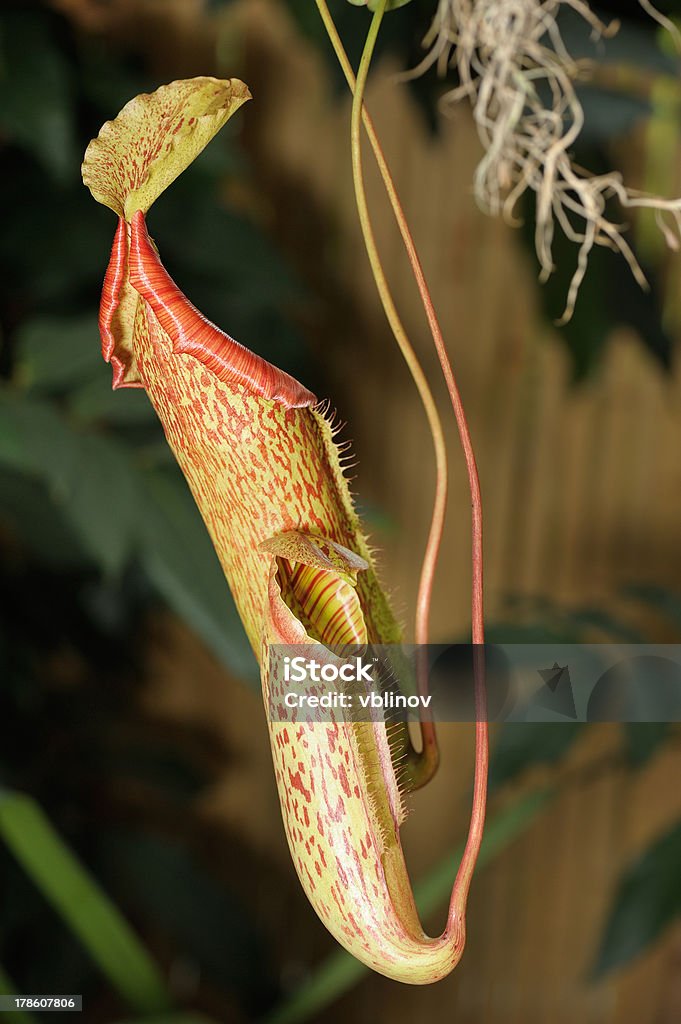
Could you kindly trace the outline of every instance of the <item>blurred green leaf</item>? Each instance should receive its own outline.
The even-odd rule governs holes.
[[[17,471],[0,468],[0,520],[42,565],[64,569],[83,569],[91,562],[73,528],[50,497],[44,481],[27,476]]]
[[[156,923],[176,944],[177,954],[190,959],[200,971],[228,990],[238,992],[241,1001],[253,1004],[256,996],[261,1004],[266,993],[266,979],[273,974],[267,967],[266,950],[248,909],[248,895],[239,891],[238,883],[228,889],[211,876],[185,846],[161,836],[117,831],[106,834],[103,846],[102,870],[111,876],[111,883],[134,906]]]
[[[639,770],[652,758],[659,748],[668,738],[670,731],[670,722],[625,722],[624,725],[627,756],[631,765]]]
[[[22,395],[5,387],[0,389],[0,465],[34,476],[48,483],[51,490],[61,498],[68,492],[76,465],[76,448],[73,435],[55,409],[47,403],[27,399]]]
[[[531,644],[566,643],[579,642],[581,635],[574,623],[554,617],[555,609],[551,609],[546,617],[527,622],[493,622],[487,627],[486,632],[489,643],[504,644]]]
[[[0,875],[2,879],[3,895],[0,935],[3,958],[12,964],[13,981],[20,986],[13,991],[21,993],[80,993],[86,999],[97,990],[101,992],[106,983],[92,960],[77,937],[64,927],[63,922],[13,856],[0,837]],[[22,951],[30,948],[30,956],[22,955]]]
[[[140,472],[124,444],[99,434],[74,432],[50,404],[24,397],[6,388],[0,390],[0,465],[44,481],[49,495],[91,559],[105,572],[117,573],[136,549],[147,573],[161,595],[192,626],[226,665],[243,678],[256,679],[256,666],[224,576],[202,520],[187,487],[177,471],[146,467]]]
[[[142,501],[139,512],[141,535],[140,557],[145,568],[156,587],[166,600],[197,632],[220,659],[233,671],[243,678],[256,682],[257,676],[256,663],[237,613],[225,578],[205,527],[188,488],[178,473],[151,468],[141,475]]]
[[[16,349],[15,379],[20,386],[40,394],[49,394],[71,388],[103,371],[97,317],[90,314],[68,317],[38,317],[24,322],[16,333]]]
[[[62,918],[65,924],[78,938],[117,992],[138,1012],[160,1012],[169,1005],[169,999],[162,975],[137,937],[99,886],[60,838],[42,811],[29,796],[0,789],[0,836],[46,899]]]
[[[566,620],[574,623],[580,630],[584,637],[594,629],[605,634],[610,638],[629,644],[635,644],[644,643],[646,639],[641,630],[620,619],[609,611],[599,607],[591,606],[581,606],[573,609],[566,609],[564,613]]]
[[[660,46],[658,24],[645,12],[641,10],[638,0],[631,2],[616,2],[612,1],[596,5],[599,15],[607,21],[614,15],[619,22],[619,31],[608,37],[596,36],[591,26],[580,14],[578,10],[562,7],[559,13],[559,24],[562,37],[567,49],[576,60],[585,59],[598,60],[600,64],[644,69],[653,74],[677,75],[679,70],[679,52],[667,55]],[[665,10],[665,3],[655,5],[661,10]]]
[[[350,989],[369,973],[369,968],[342,949],[337,949],[315,969],[311,978],[305,982],[265,1018],[264,1024],[302,1024],[316,1015]],[[478,871],[491,862],[530,826],[553,795],[551,790],[545,789],[528,795],[510,804],[488,819],[477,865]],[[456,873],[456,869],[464,848],[462,843],[413,888],[420,915],[426,916],[442,905],[449,897]]]
[[[598,977],[629,962],[657,939],[663,931],[681,912],[681,821],[654,842],[628,870],[619,883],[593,972]]]
[[[54,22],[50,16],[38,11],[28,12],[4,12],[0,21],[0,127],[5,137],[30,151],[57,180],[66,181],[78,166],[73,109],[72,88],[68,65],[54,35]]]
[[[570,748],[578,739],[584,724],[580,722],[568,722],[546,723],[507,723],[501,728],[492,751],[489,776],[489,787],[492,791],[511,781],[532,767],[542,764],[548,765],[553,764],[565,756]]]
[[[123,783],[129,779],[153,791],[164,801],[180,802],[193,800],[207,787],[206,773],[191,759],[174,748],[172,735],[165,744],[148,735],[143,743],[127,738],[124,747],[115,747],[102,753],[105,770]]]
[[[0,234],[0,261],[3,271],[0,281],[0,294],[9,302],[21,299],[27,316],[40,312],[52,315],[84,308],[83,295],[90,294],[86,309],[96,309],[97,295],[102,282],[113,237],[114,228],[104,209],[93,204],[75,176],[69,179],[69,187],[59,188],[37,168],[11,154],[0,162],[0,187],[3,193],[4,228]]]
[[[580,84],[577,91],[584,113],[584,125],[580,138],[585,143],[601,143],[605,141],[615,141],[635,129],[638,123],[650,115],[651,109],[650,102],[641,96],[627,93],[610,91],[587,84]]]
[[[68,398],[69,411],[77,419],[88,424],[101,421],[111,425],[122,426],[134,426],[157,423],[156,414],[144,390],[139,388],[128,388],[113,390],[111,384],[111,373],[108,367],[103,366],[99,352],[97,352],[98,364],[104,370],[93,379],[71,389]]]
[[[211,173],[202,156],[200,163],[190,168],[173,184],[173,188],[150,216],[150,229],[163,254],[169,270],[194,303],[196,297],[190,293],[186,279],[189,274],[194,286],[203,281],[233,294],[271,307],[302,299],[305,295],[302,286],[273,243],[254,222],[226,208],[220,199],[219,180]],[[207,308],[206,315],[215,319],[215,311]],[[231,329],[228,321],[224,323],[225,329]]]
[[[359,499],[355,499],[355,508],[358,516],[365,527],[371,533],[377,532],[383,538],[393,537],[399,534],[399,526],[394,514],[376,504]]]
[[[53,500],[82,543],[85,551],[105,572],[118,573],[131,552],[137,523],[136,512],[137,493],[136,472],[124,446],[107,437],[73,431],[65,420],[47,403],[27,399],[3,388],[0,392],[0,464],[35,476],[44,481]]]
[[[600,362],[604,348],[615,327],[622,326],[631,328],[663,369],[668,370],[671,365],[672,340],[662,323],[662,301],[654,273],[642,267],[650,283],[650,290],[645,291],[637,285],[625,260],[621,255],[602,247],[595,247],[590,254],[587,272],[582,283],[571,320],[558,328],[558,336],[566,345],[572,356],[574,382],[584,381]],[[571,278],[577,264],[577,247],[558,229],[553,242],[554,272],[538,292],[547,321],[553,325],[563,313]],[[534,216],[527,216],[527,231],[522,232],[526,238],[534,229]],[[614,209],[611,214],[617,222],[624,218]],[[588,157],[583,159],[590,168]],[[633,247],[632,239],[627,241]]]
[[[3,1020],[10,1024],[36,1024],[36,1018],[31,1014],[24,1010],[18,1010],[16,1011],[6,1011],[3,1015]],[[0,965],[0,995],[15,995],[20,994],[16,985]]]
[[[82,435],[76,439],[77,471],[63,500],[64,511],[78,533],[86,549],[96,563],[107,573],[118,573],[131,553],[138,525],[138,496],[137,475],[129,456],[124,447],[113,439],[95,435]]]
[[[197,307],[210,319],[248,347],[306,381],[310,379],[310,368],[305,347],[287,312],[307,298],[301,284],[274,245],[253,222],[221,206],[216,184],[200,164],[176,182],[164,203],[154,210],[151,226],[170,273]],[[212,203],[205,202],[206,191],[212,194]]]
[[[624,589],[624,595],[629,598],[640,602],[661,614],[681,630],[681,594],[670,588],[653,584],[633,584]]]
[[[153,90],[157,83],[151,81],[131,55],[117,48],[112,48],[106,36],[98,37],[94,34],[88,34],[85,44],[78,47],[78,84],[80,93],[96,110],[101,118],[112,116],[112,112],[120,110],[133,96]]]

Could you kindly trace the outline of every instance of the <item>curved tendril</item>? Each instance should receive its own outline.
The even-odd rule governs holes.
[[[433,443],[436,465],[436,482],[431,523],[423,559],[417,598],[415,626],[415,642],[420,649],[428,643],[430,611],[434,576],[443,532],[447,505],[448,477],[446,446],[443,429],[434,398],[426,377],[400,318],[384,273],[369,213],[363,174],[361,143],[361,117],[364,91],[375,44],[385,7],[384,1],[379,6],[373,17],[360,63],[353,99],[351,122],[351,139],[353,178],[358,212],[368,256],[377,287],[386,316],[417,388],[426,414]],[[423,745],[421,756],[423,770],[428,778],[434,773],[438,758],[435,730],[432,722],[422,721],[421,730]],[[421,665],[418,674],[420,687],[425,690],[425,673]]]
[[[447,490],[447,471],[442,430],[430,390],[396,311],[380,262],[369,217],[363,181],[360,141],[360,119],[363,121],[403,242],[419,292],[448,391],[466,464],[471,500],[471,537],[472,545],[471,610],[476,692],[476,746],[473,808],[466,846],[457,877],[453,901],[462,909],[465,903],[473,868],[481,842],[485,814],[488,759],[488,736],[483,654],[484,632],[482,508],[480,483],[472,441],[463,405],[437,316],[409,226],[370,116],[362,102],[370,63],[386,4],[381,2],[373,17],[356,80],[325,0],[315,1],[335,53],[353,96],[352,129],[353,174],[359,215],[373,273],[386,315],[418,390],[428,418],[436,454],[437,480],[431,527],[420,580],[416,620],[416,642],[426,644],[433,576],[439,552]],[[423,743],[436,744],[432,723],[422,723]]]

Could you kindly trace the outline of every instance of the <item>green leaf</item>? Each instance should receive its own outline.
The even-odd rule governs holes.
[[[54,492],[62,496],[69,487],[75,471],[76,461],[76,451],[73,435],[55,409],[46,403],[29,400],[5,387],[0,392],[0,464],[46,481]]]
[[[627,871],[619,884],[600,947],[593,973],[597,977],[626,964],[653,942],[681,911],[681,821],[657,839]]]
[[[252,1005],[256,996],[260,998],[265,994],[269,972],[264,948],[250,910],[249,896],[236,881],[228,888],[210,875],[183,845],[160,836],[115,831],[104,834],[99,862],[115,890],[125,894],[126,904],[135,908],[173,943],[179,955],[190,957],[205,978],[238,995],[241,1002]]]
[[[577,631],[573,622],[557,620],[553,621],[548,617],[525,623],[491,623],[486,632],[490,643],[497,644],[528,644],[575,643],[580,642],[584,632]]]
[[[78,470],[71,480],[69,488],[63,499],[64,512],[80,537],[85,548],[97,564],[107,573],[114,574],[120,571],[132,551],[137,525],[137,473],[125,448],[113,440],[95,435],[84,435],[76,438],[77,465]]]
[[[203,522],[187,487],[178,473],[158,469],[146,471],[141,477],[142,496],[139,517],[141,536],[140,558],[155,586],[174,610],[192,626],[225,665],[242,677],[255,682],[257,678],[256,663],[231,597],[230,591]]]
[[[48,403],[30,400],[4,389],[0,391],[0,464],[44,481],[51,497],[89,555],[106,573],[118,572],[132,549],[136,519],[137,486],[135,469],[124,447],[111,439],[93,434],[78,434]]]
[[[136,388],[126,388],[113,391],[111,384],[111,373],[108,367],[104,367],[104,373],[71,390],[68,399],[69,412],[77,419],[87,424],[98,421],[117,426],[138,426],[146,424],[157,423],[156,415],[144,390]],[[97,356],[101,365],[101,356]]]
[[[24,1010],[17,1010],[15,1011],[6,1011],[3,1015],[3,1021],[7,1024],[36,1024],[36,1018],[31,1014]],[[0,964],[0,995],[16,995],[20,994],[16,985],[7,974]]]
[[[508,723],[504,725],[499,734],[493,750],[490,764],[489,783],[490,791],[496,789],[514,779],[523,772],[538,764],[552,764],[561,759],[578,738],[584,724],[580,722],[566,722],[546,723],[532,722],[530,723]]]
[[[88,194],[74,182],[71,190],[57,187],[36,168],[27,167],[24,160],[18,167],[5,160],[6,168],[0,163],[0,187],[3,191],[3,229],[0,233],[0,260],[3,265],[3,275],[0,281],[0,294],[14,306],[19,295],[25,310],[83,309],[83,295],[96,295],[101,287],[113,234],[110,218],[105,211],[92,203]]]
[[[642,768],[654,755],[670,734],[670,722],[626,722],[624,724],[627,753],[630,764],[637,769]]]
[[[53,318],[41,317],[26,321],[17,332],[17,360],[15,378],[19,386],[41,394],[48,394],[72,388],[76,384],[100,374],[103,378],[107,376],[101,357],[97,318],[89,313],[81,316]]]
[[[622,643],[631,644],[640,644],[645,643],[646,637],[640,630],[600,607],[582,606],[565,612],[565,618],[576,625],[585,638],[594,629]]]
[[[63,514],[50,498],[43,481],[22,474],[17,471],[1,468],[0,473],[0,517],[5,527],[44,565],[66,569],[82,569],[87,567],[90,561],[70,524],[65,519]]]
[[[133,931],[98,885],[54,830],[45,815],[29,796],[10,791],[0,791],[0,835],[30,878],[72,931],[121,997],[138,1013],[161,1012],[169,1006],[169,998],[161,973]]]
[[[616,65],[621,69],[634,68],[647,71],[651,76],[662,74],[677,75],[679,68],[678,51],[669,56],[662,52],[658,38],[659,26],[645,14],[641,19],[627,17],[634,5],[617,5],[604,5],[612,10],[618,6],[622,8],[623,16],[617,32],[606,38],[596,37],[589,24],[578,11],[565,7],[560,13],[560,29],[564,44],[575,60],[588,59],[597,60],[604,65]]]
[[[300,1024],[316,1015],[350,989],[369,973],[368,968],[344,950],[338,948],[315,969],[311,978],[266,1017],[264,1024]],[[509,805],[488,820],[478,862],[478,870],[491,862],[530,826],[552,796],[552,792],[546,789],[528,795]],[[437,909],[449,896],[463,848],[462,843],[414,887],[415,895],[420,914],[425,916]]]
[[[635,584],[627,587],[624,591],[625,596],[643,603],[672,622],[681,630],[681,596],[678,592],[667,587],[653,584]]]
[[[639,95],[622,91],[610,91],[594,85],[584,83],[579,85],[577,92],[584,114],[584,126],[581,133],[581,141],[601,143],[616,140],[634,131],[644,118],[650,115],[651,108],[649,100]]]
[[[0,22],[0,127],[5,138],[21,146],[34,155],[59,182],[67,181],[77,165],[72,91],[68,66],[63,53],[56,43],[53,20],[43,14],[11,12],[5,14]]]
[[[205,172],[202,158],[201,165],[190,168],[177,182],[162,204],[152,212],[150,221],[155,239],[164,255],[168,270],[196,306],[213,322],[228,324],[231,335],[264,357],[308,382],[310,367],[300,335],[291,322],[291,309],[307,300],[304,289],[273,244],[250,221],[220,206],[218,185]],[[207,188],[216,196],[214,207],[208,206],[205,199]]]
[[[155,469],[138,470],[125,447],[109,437],[74,431],[49,403],[27,399],[5,388],[0,390],[0,466],[43,480],[54,503],[90,558],[106,573],[117,573],[135,548],[153,584],[170,605],[197,631],[216,654],[236,674],[256,681],[256,663],[232,601],[228,586],[203,523],[188,490],[178,473]]]

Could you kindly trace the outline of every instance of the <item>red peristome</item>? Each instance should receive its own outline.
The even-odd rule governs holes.
[[[118,226],[115,234],[109,262],[105,275],[100,303],[98,322],[102,344],[102,354],[105,361],[112,366],[112,386],[114,390],[123,387],[142,387],[141,381],[134,379],[126,379],[130,371],[129,360],[123,360],[117,350],[116,336],[113,323],[115,314],[120,305],[122,289],[127,276],[127,226],[124,218],[119,218]]]
[[[118,306],[122,284],[125,278],[127,249],[126,226],[124,219],[119,218],[110,257],[103,284],[99,312],[99,327],[102,343],[102,354],[105,361],[110,363],[115,347],[115,338],[112,326],[113,315]]]
[[[129,274],[131,284],[150,306],[164,331],[171,340],[173,351],[179,354],[190,354],[209,368],[222,382],[241,385],[265,399],[276,401],[287,408],[299,408],[316,404],[316,397],[295,379],[247,349],[211,323],[190,303],[165,270],[150,240],[143,213],[139,210],[132,217],[129,259]]]

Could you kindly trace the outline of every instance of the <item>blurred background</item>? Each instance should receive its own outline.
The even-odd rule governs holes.
[[[307,904],[289,859],[276,796],[256,668],[205,532],[143,393],[111,390],[96,327],[99,292],[115,225],[80,183],[79,165],[88,140],[133,96],[174,78],[208,74],[243,77],[255,97],[153,209],[149,222],[169,270],[196,305],[230,333],[332,399],[357,458],[354,486],[397,610],[410,628],[434,475],[424,416],[376,300],[356,219],[349,158],[349,104],[313,4],[290,0],[5,0],[0,9],[0,572],[3,615],[0,627],[0,992],[83,994],[86,1022],[456,1021],[460,1024],[676,1024],[681,1018],[681,734],[674,727],[556,724],[505,727],[494,735],[488,846],[471,895],[468,947],[457,972],[436,987],[411,989],[370,974],[336,947]],[[466,104],[448,119],[438,114],[438,98],[448,86],[432,71],[407,86],[395,74],[417,64],[436,3],[419,0],[386,17],[368,98],[419,247],[465,401],[481,471],[486,517],[487,612],[492,640],[678,642],[681,638],[681,335],[681,259],[666,251],[649,217],[622,217],[652,287],[642,293],[619,256],[595,251],[571,324],[556,329],[577,255],[574,246],[557,238],[555,277],[539,286],[529,208],[523,228],[515,230],[477,210],[470,183],[482,151]],[[633,1],[599,9],[623,19],[619,36],[597,46],[569,16],[561,25],[571,53],[598,59],[597,74],[579,90],[587,118],[577,161],[595,171],[618,167],[632,186],[681,195],[681,63],[669,40]],[[404,843],[433,935],[441,929],[471,800],[472,728],[441,726],[442,766],[435,782],[411,799]],[[452,487],[446,542],[434,599],[433,640],[461,640],[469,628],[469,499],[453,423],[449,423]],[[433,381],[438,379],[415,289],[369,158],[369,187],[381,252],[407,327]],[[330,5],[355,64],[368,23],[367,11],[337,0]],[[659,7],[681,18],[681,3]]]

